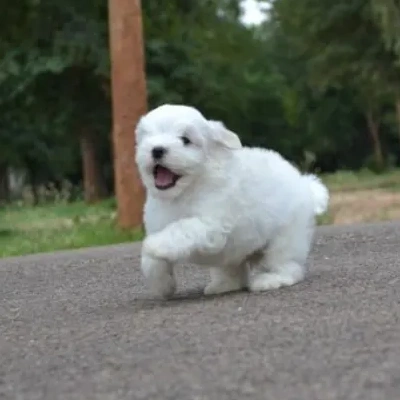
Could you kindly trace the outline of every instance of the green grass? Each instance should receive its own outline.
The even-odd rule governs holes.
[[[351,171],[341,171],[331,174],[327,174],[320,176],[327,185],[331,191],[340,191],[345,192],[359,190],[375,190],[380,189],[394,191],[400,191],[400,169],[395,169],[379,174],[369,171],[371,170]]]
[[[42,252],[48,252],[57,250],[70,249],[111,244],[134,241],[141,239],[141,232],[122,230],[116,227],[115,218],[116,214],[114,201],[109,200],[98,204],[89,206],[81,202],[69,204],[57,204],[33,207],[13,205],[0,209],[0,257],[14,256]]]
[[[59,203],[34,207],[30,206],[14,205],[0,209],[0,257],[22,255],[34,253],[112,244],[140,240],[142,236],[139,231],[126,231],[118,229],[115,222],[116,209],[114,200],[108,200],[98,204],[89,206],[82,202],[67,204]],[[379,175],[369,171],[352,172],[342,171],[332,174],[321,175],[323,180],[329,188],[332,195],[348,192],[356,192],[360,190],[380,190],[394,192],[400,192],[400,170],[393,170]],[[326,214],[317,219],[319,224],[330,224],[334,222],[335,210],[329,210]]]

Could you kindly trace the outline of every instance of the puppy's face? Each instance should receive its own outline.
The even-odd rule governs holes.
[[[178,196],[200,176],[205,170],[205,165],[211,154],[218,153],[212,151],[219,148],[230,151],[241,148],[241,143],[238,137],[227,129],[219,122],[206,120],[201,113],[192,107],[176,105],[163,105],[151,111],[140,120],[136,129],[137,148],[136,155],[136,160],[142,180],[147,189],[155,196],[165,198],[174,198]]]

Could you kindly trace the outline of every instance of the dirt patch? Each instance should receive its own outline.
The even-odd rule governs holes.
[[[335,192],[331,193],[330,207],[331,221],[334,225],[345,224],[349,224],[361,222],[370,222],[388,220],[400,219],[400,192],[391,192],[383,190],[360,190],[351,192]]]

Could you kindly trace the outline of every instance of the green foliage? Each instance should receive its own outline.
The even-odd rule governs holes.
[[[398,7],[393,0],[377,1],[343,0],[333,3],[327,0],[274,0],[270,19],[256,28],[242,26],[239,19],[241,11],[239,0],[147,0],[142,2],[145,40],[147,82],[150,108],[167,102],[192,104],[211,118],[223,120],[230,128],[238,132],[245,144],[270,147],[279,151],[305,169],[334,170],[340,168],[359,168],[370,160],[372,144],[365,118],[368,110],[379,125],[379,137],[384,157],[398,163],[397,123],[392,105],[400,92],[400,77],[398,69]],[[0,158],[2,164],[28,171],[32,185],[68,179],[79,185],[81,178],[79,134],[88,129],[97,134],[101,163],[110,187],[112,182],[111,150],[109,137],[111,122],[107,2],[103,0],[66,0],[59,2],[48,0],[21,0],[4,6],[0,18]]]
[[[395,53],[385,43],[382,31],[376,22],[376,16],[370,2],[359,0],[340,0],[334,3],[323,0],[306,0],[299,2],[292,0],[275,0],[273,14],[287,36],[291,38],[298,51],[306,60],[308,79],[311,85],[322,92],[332,89],[352,91],[352,104],[365,116],[365,125],[373,143],[375,168],[384,168],[381,127],[382,113],[389,113],[384,109],[398,101],[400,90],[400,77]]]
[[[382,32],[382,36],[385,44],[389,50],[393,50],[397,56],[398,59],[397,66],[400,61],[400,6],[397,0],[370,0],[372,8],[373,14]]]
[[[0,66],[0,136],[1,140],[0,159],[9,166],[27,172],[28,183],[34,187],[47,181],[60,182],[65,179],[71,179],[76,182],[81,180],[81,167],[79,145],[79,133],[84,129],[93,129],[99,136],[101,143],[109,143],[105,139],[110,131],[110,102],[109,95],[104,89],[108,84],[107,21],[107,9],[104,1],[93,1],[83,2],[71,1],[58,3],[47,0],[17,2],[7,7],[7,19],[0,27],[0,47],[5,55]],[[102,159],[109,163],[109,150],[103,154]]]

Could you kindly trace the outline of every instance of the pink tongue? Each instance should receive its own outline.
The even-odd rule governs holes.
[[[155,176],[155,181],[156,185],[162,187],[167,186],[171,184],[173,184],[174,178],[174,174],[166,168],[159,166],[157,169]]]

